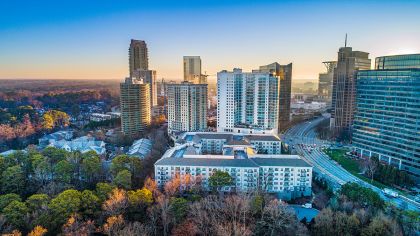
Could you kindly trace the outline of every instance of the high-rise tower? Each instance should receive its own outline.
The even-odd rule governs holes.
[[[184,82],[188,82],[196,84],[205,84],[207,83],[206,78],[206,76],[202,74],[201,69],[201,60],[200,56],[184,56],[183,59],[184,78]]]
[[[122,130],[125,135],[133,136],[137,135],[150,125],[151,121],[150,93],[150,85],[134,78],[126,78],[125,82],[120,84],[120,96],[121,118],[121,122]]]
[[[334,72],[337,62],[335,61],[326,61],[322,63],[326,66],[327,71],[324,73],[320,73],[319,75],[318,92],[318,96],[320,96],[324,98],[327,102],[329,105],[331,102],[332,90],[332,86],[333,82]]]
[[[166,91],[168,106],[168,132],[171,133],[175,131],[205,131],[207,128],[207,84],[193,84],[188,82],[184,82],[179,84],[171,83],[166,84]]]
[[[235,69],[232,71],[222,71],[217,74],[217,97],[218,101],[217,112],[217,132],[224,132],[247,133],[267,133],[276,134],[278,122],[279,86],[279,78],[272,73],[268,72],[261,72],[257,70],[252,72],[244,72],[240,69]]]
[[[279,96],[278,94],[279,101],[278,110],[279,108],[278,117],[278,133],[283,132],[288,126],[290,121],[291,109],[290,107],[291,103],[291,96],[292,74],[292,63],[285,65],[281,65],[276,62],[271,64],[263,66],[260,66],[259,71],[262,72],[268,72],[273,74],[278,77],[279,81]]]
[[[129,63],[130,77],[133,77],[135,71],[138,70],[148,70],[148,51],[146,42],[142,40],[139,40],[131,39],[131,41],[129,49]]]
[[[368,57],[370,53],[359,51],[353,51],[351,47],[343,47],[339,49],[336,69],[334,71],[332,101],[332,110],[330,126],[334,129],[335,133],[344,137],[350,134],[351,125],[353,123],[355,107],[355,96],[356,92],[355,88],[356,74],[357,70],[366,70],[370,69],[371,61]]]

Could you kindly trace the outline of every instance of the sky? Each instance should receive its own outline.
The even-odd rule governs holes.
[[[140,0],[79,0],[55,1],[49,0],[23,1],[0,1],[0,79],[18,79],[22,78],[43,79],[122,79],[128,75],[128,46],[132,38],[146,41],[149,51],[149,67],[157,71],[158,78],[175,79],[182,79],[182,55],[200,55],[202,60],[202,70],[212,77],[219,71],[226,69],[241,68],[248,71],[276,61],[282,64],[293,63],[293,80],[317,79],[319,73],[325,70],[322,61],[336,60],[338,48],[344,45],[345,34],[348,33],[348,45],[357,50],[369,52],[372,59],[378,56],[398,54],[420,53],[420,1],[377,1],[363,0],[312,1],[220,0],[171,1],[163,0],[144,1]]]

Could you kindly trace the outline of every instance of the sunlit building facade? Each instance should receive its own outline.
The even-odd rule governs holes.
[[[356,89],[355,90],[356,80],[356,74],[358,70],[366,70],[370,69],[371,61],[368,57],[370,53],[359,51],[353,51],[351,47],[342,47],[339,49],[338,56],[337,65],[334,71],[332,101],[332,109],[330,126],[335,132],[335,133],[340,135],[345,134],[350,134],[354,117]]]
[[[419,183],[420,177],[420,59],[420,54],[404,55],[377,57],[375,63],[375,70],[359,71],[357,75],[357,99],[356,97],[357,111],[355,115],[353,138],[353,144],[357,153],[361,156],[367,157],[376,156],[382,161],[406,171]]]
[[[184,82],[179,84],[171,83],[167,84],[166,88],[168,104],[168,132],[171,134],[178,131],[205,131],[207,128],[207,84],[193,84],[188,82]]]
[[[217,132],[223,132],[248,133],[277,133],[279,105],[279,79],[271,73],[265,72],[244,72],[240,69],[235,69],[232,71],[222,71],[217,74],[217,96],[218,100],[217,111]]]
[[[132,78],[126,78],[125,82],[120,84],[120,98],[121,118],[121,122],[122,130],[125,135],[133,136],[137,136],[142,132],[150,125],[151,121],[150,91],[150,85],[139,80]]]

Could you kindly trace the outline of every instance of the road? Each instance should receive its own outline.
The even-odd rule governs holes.
[[[354,182],[360,184],[361,186],[369,188],[378,193],[386,202],[390,202],[399,207],[411,210],[420,211],[420,204],[415,202],[412,200],[402,196],[395,198],[390,198],[384,195],[381,189],[366,182],[351,174],[337,163],[329,158],[320,148],[323,145],[330,145],[328,141],[318,139],[315,130],[316,126],[325,119],[329,119],[328,114],[310,121],[301,123],[289,129],[282,137],[285,142],[290,146],[294,146],[295,147],[294,151],[301,156],[314,167],[314,171],[319,175],[323,177],[336,189],[348,182]],[[316,148],[313,148],[310,152],[306,146],[316,144]]]

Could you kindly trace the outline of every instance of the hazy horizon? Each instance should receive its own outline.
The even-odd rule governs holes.
[[[148,43],[150,69],[156,70],[159,79],[176,80],[180,81],[182,77],[182,55],[200,55],[202,60],[202,71],[207,73],[213,81],[216,73],[224,69],[231,70],[236,67],[248,71],[276,61],[282,64],[293,63],[293,80],[317,80],[318,74],[325,71],[322,61],[336,60],[338,48],[344,46],[344,37],[348,32],[348,45],[355,50],[370,52],[370,59],[383,55],[416,53],[420,53],[420,16],[418,12],[420,1],[340,1],[336,2],[322,1],[207,1],[131,1],[117,2],[81,1],[77,0],[59,5],[51,1],[25,3],[25,8],[15,2],[1,2],[0,29],[0,78],[5,79],[25,78],[30,79],[99,79],[122,80],[128,75],[128,49],[131,38],[144,40]]]

